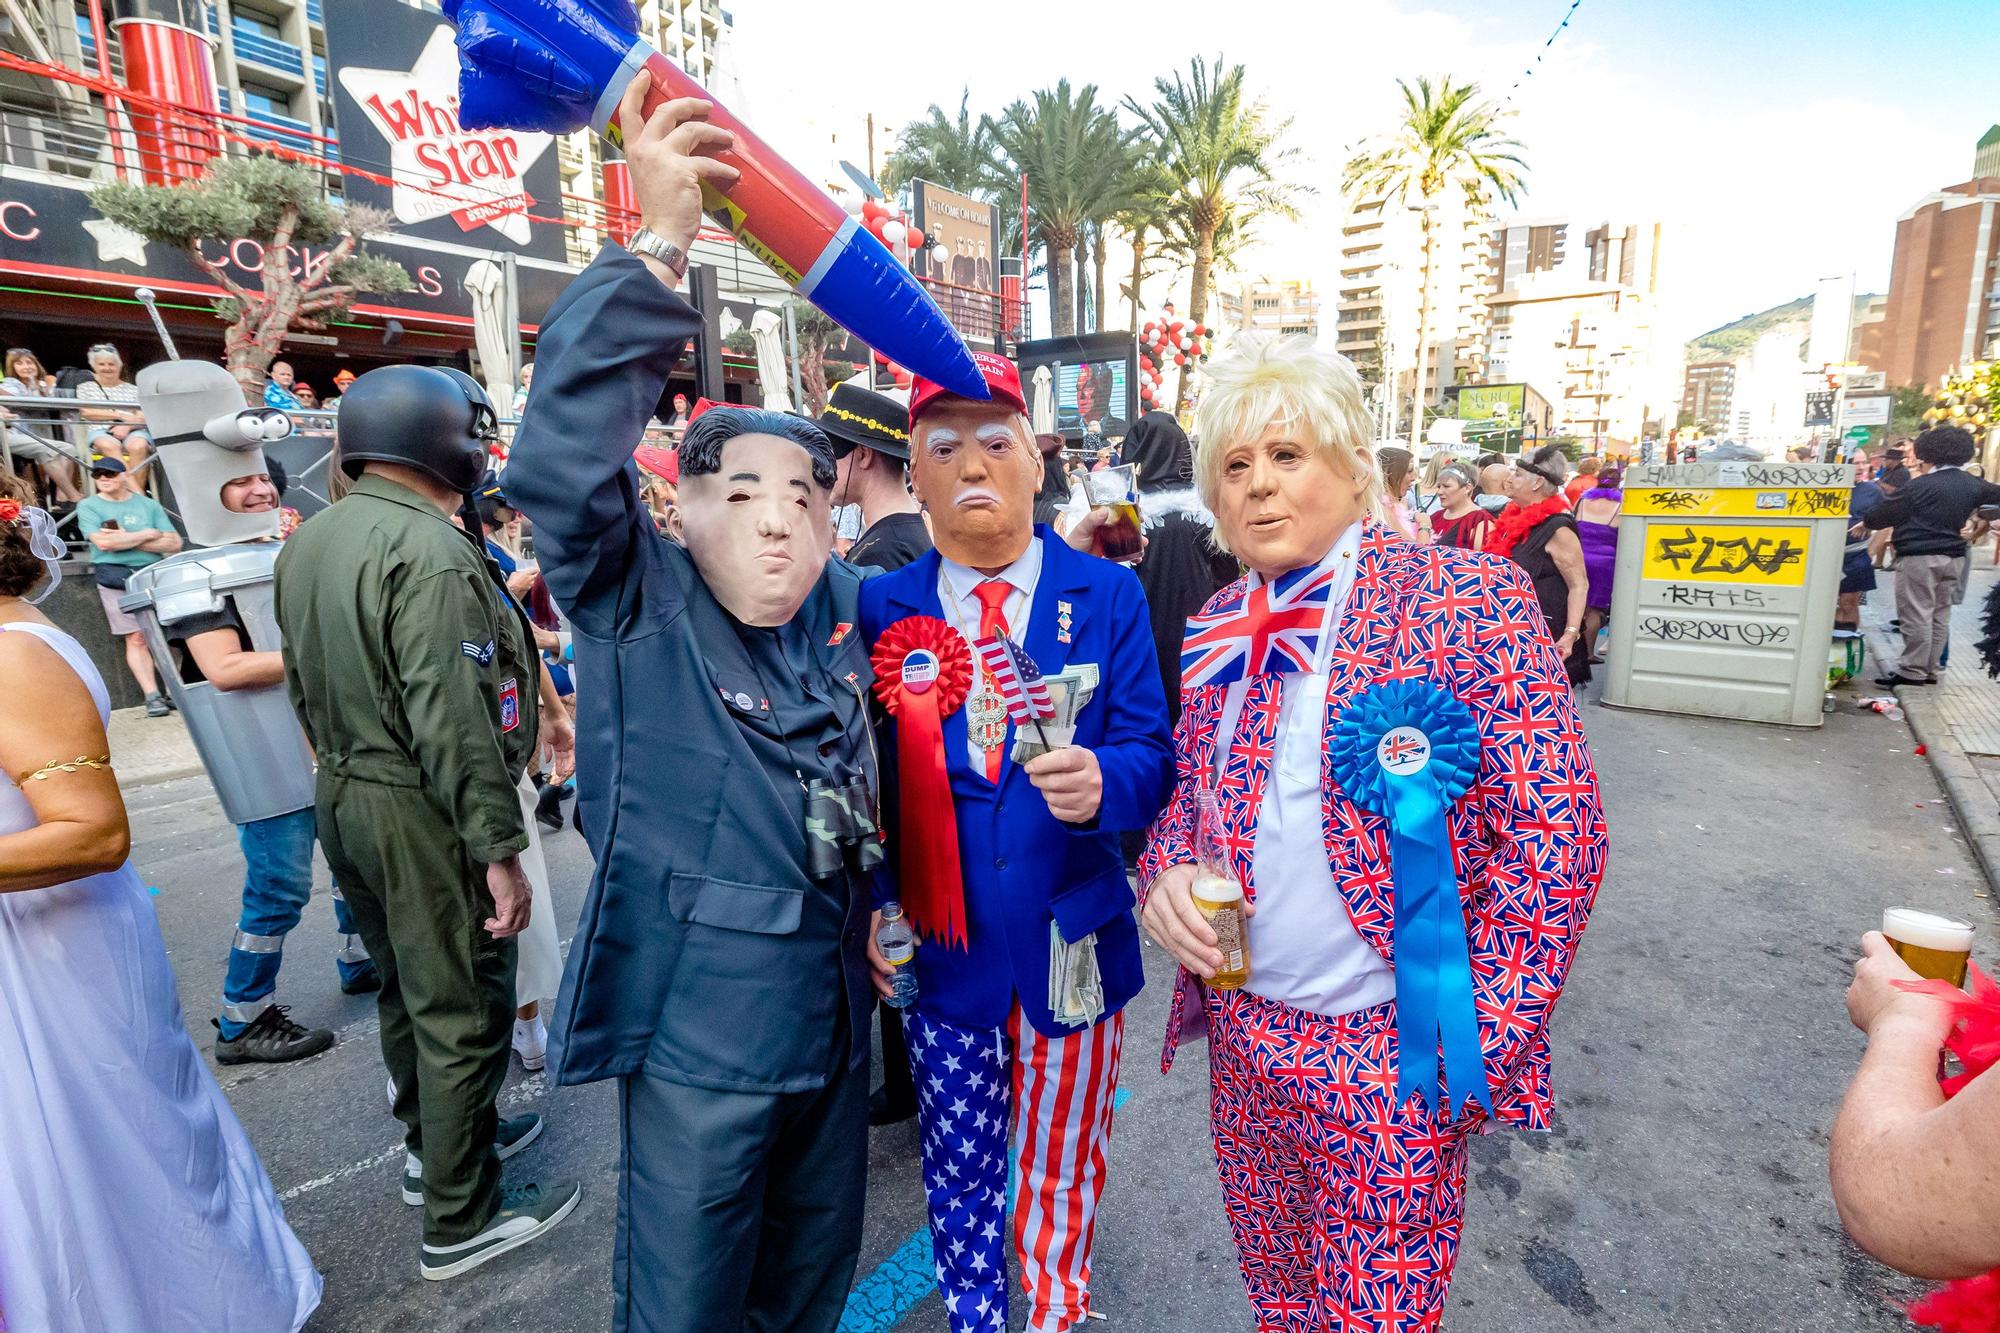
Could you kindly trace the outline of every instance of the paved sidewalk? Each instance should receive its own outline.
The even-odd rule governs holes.
[[[1983,636],[1981,624],[1986,598],[2000,575],[1990,560],[1991,548],[1982,543],[1975,551],[1969,590],[1963,603],[1954,609],[1950,636],[1952,660],[1936,686],[1899,688],[1895,693],[1917,740],[1923,747],[1989,880],[1989,892],[2000,893],[2000,683],[1987,675],[1972,646]],[[1864,607],[1863,622],[1867,634],[1868,660],[1862,677],[1852,684],[1853,697],[1876,697],[1889,692],[1873,683],[1873,677],[1893,670],[1902,641],[1888,627],[1895,614],[1893,571],[1879,574],[1880,587]]]
[[[121,788],[130,789],[202,773],[204,768],[178,711],[161,718],[147,718],[142,706],[112,710],[107,730],[112,761]]]

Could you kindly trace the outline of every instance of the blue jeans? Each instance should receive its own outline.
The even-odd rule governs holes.
[[[219,1025],[223,1038],[232,1039],[274,1003],[284,938],[299,922],[312,893],[312,849],[316,830],[315,811],[310,806],[297,812],[238,825],[239,843],[246,862],[242,909],[225,979]],[[336,960],[342,983],[350,982],[374,970],[337,884],[332,891],[336,926],[343,938]]]

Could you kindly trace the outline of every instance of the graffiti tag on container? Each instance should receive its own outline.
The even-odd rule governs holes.
[[[1685,512],[1698,509],[1709,499],[1709,493],[1704,491],[1662,491],[1653,497],[1652,502],[1655,508],[1664,512]]]
[[[1776,574],[1787,567],[1801,562],[1806,551],[1790,537],[1740,536],[1721,538],[1710,535],[1698,535],[1690,527],[1677,536],[1660,533],[1654,556],[1675,571],[1696,575]]]
[[[1717,609],[1759,609],[1770,605],[1766,593],[1759,589],[1728,586],[1705,586],[1670,584],[1664,590],[1664,597],[1675,606]]]
[[[1662,616],[1645,616],[1640,619],[1639,630],[1641,637],[1672,643],[1704,643],[1761,647],[1782,645],[1791,642],[1791,626],[1754,622],[1724,622],[1673,618]]]
[[[1848,510],[1849,494],[1846,490],[1802,489],[1791,493],[1789,512],[1797,515],[1817,517],[1844,516]]]

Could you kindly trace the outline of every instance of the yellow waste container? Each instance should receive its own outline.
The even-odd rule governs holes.
[[[1819,726],[1854,471],[1849,464],[1713,462],[1635,466],[1626,471],[1618,539],[1604,703],[1611,706],[1800,726]]]

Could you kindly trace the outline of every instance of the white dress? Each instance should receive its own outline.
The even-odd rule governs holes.
[[[115,871],[42,889],[0,893],[0,1326],[21,1333],[122,1333],[143,1329],[260,1333],[298,1329],[320,1302],[321,1278],[287,1223],[268,1176],[184,1025],[174,978],[149,893],[129,863]],[[109,714],[103,682],[76,640],[43,626],[16,623],[0,630],[32,633],[60,654],[86,683],[102,717]],[[19,787],[0,774],[0,836],[38,822]]]

